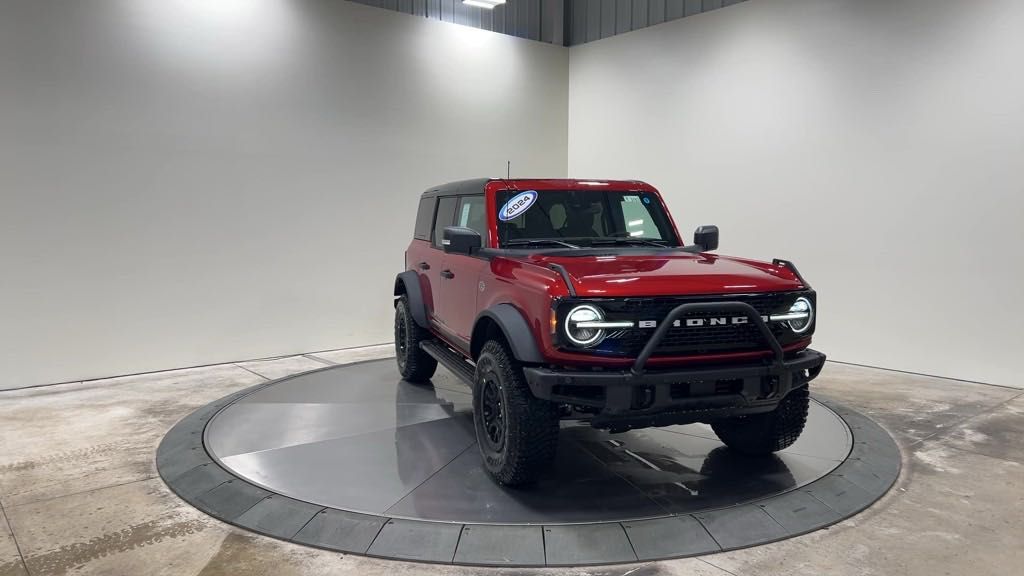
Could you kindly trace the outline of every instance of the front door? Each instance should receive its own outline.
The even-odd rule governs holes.
[[[442,272],[441,287],[445,294],[442,299],[442,312],[446,328],[458,338],[468,350],[472,330],[477,314],[477,298],[481,273],[488,264],[487,260],[474,255],[454,254],[445,254]],[[459,196],[454,216],[454,225],[474,229],[479,233],[485,246],[487,241],[486,209],[483,195]]]

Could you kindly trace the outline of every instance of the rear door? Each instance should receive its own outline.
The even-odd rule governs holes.
[[[446,311],[450,297],[451,282],[444,270],[446,255],[443,251],[442,244],[444,228],[452,225],[458,198],[453,196],[438,198],[428,257],[424,259],[427,266],[426,274],[430,278],[432,293],[432,301],[431,316],[435,323],[440,329],[451,332],[446,323]]]
[[[442,261],[442,255],[439,250],[434,248],[431,241],[437,200],[434,196],[421,198],[417,214],[413,239],[406,252],[406,269],[414,272],[418,275],[421,291],[428,317],[433,313],[435,307],[433,295],[439,278],[438,274]]]
[[[477,298],[481,273],[488,264],[487,260],[477,256],[449,253],[444,255],[444,267],[441,280],[444,293],[442,312],[447,329],[468,346],[474,321],[477,315]],[[459,196],[454,215],[454,225],[474,229],[481,235],[482,242],[486,247],[487,239],[487,218],[484,194]]]

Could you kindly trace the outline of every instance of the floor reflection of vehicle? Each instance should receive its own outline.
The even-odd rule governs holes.
[[[468,391],[461,393],[451,389],[440,387],[434,387],[430,384],[416,384],[400,381],[396,388],[396,407],[395,447],[397,458],[397,468],[401,481],[412,489],[423,481],[424,464],[433,463],[443,466],[450,462],[450,457],[441,454],[451,455],[451,451],[439,444],[439,439],[422,426],[409,425],[420,421],[418,417],[423,407],[425,393],[434,395],[437,404],[451,420],[462,425],[456,427],[464,430],[467,446],[475,443],[475,435],[473,429],[471,399]],[[455,382],[454,386],[466,387]]]
[[[574,442],[592,454],[612,471],[671,512],[677,513],[748,502],[792,489],[800,483],[786,461],[787,455],[770,454],[760,458],[749,458],[728,450],[720,442],[676,432],[680,427],[669,429],[651,429],[612,435],[581,427],[573,430]]]
[[[458,519],[467,522],[492,522],[598,521],[616,518],[640,518],[695,511],[747,502],[789,490],[822,474],[803,465],[790,466],[799,456],[771,454],[760,458],[745,457],[726,449],[719,441],[686,433],[690,427],[638,430],[616,435],[579,424],[563,423],[555,466],[534,485],[527,487],[503,487],[487,474],[476,449],[469,394],[459,391],[461,384],[438,373],[435,384],[397,383],[395,444],[398,471],[409,492],[388,514],[438,520]],[[424,402],[431,399],[423,393],[432,394],[451,422],[413,425]],[[458,442],[465,450],[451,450],[450,442]]]

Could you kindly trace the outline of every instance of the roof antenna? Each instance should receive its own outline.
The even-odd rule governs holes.
[[[510,160],[508,160],[507,163],[507,178],[505,179],[510,179]]]

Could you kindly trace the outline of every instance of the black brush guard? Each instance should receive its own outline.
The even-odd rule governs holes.
[[[600,371],[566,370],[537,366],[524,367],[524,372],[532,392],[537,397],[581,408],[593,413],[590,424],[599,428],[626,429],[638,427],[669,425],[712,420],[724,417],[772,411],[792,389],[805,385],[819,374],[825,360],[825,354],[808,349],[792,354],[788,360],[782,348],[757,310],[745,302],[701,302],[681,304],[669,312],[641,351],[628,371]],[[648,361],[675,322],[687,314],[700,312],[733,313],[744,316],[756,326],[772,353],[770,361],[762,361],[651,370],[646,369]]]

